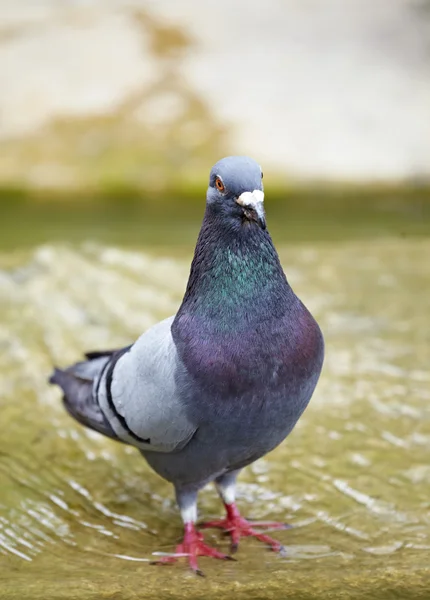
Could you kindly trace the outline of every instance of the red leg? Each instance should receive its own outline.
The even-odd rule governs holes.
[[[239,511],[235,503],[225,504],[227,514],[226,518],[203,523],[200,527],[205,528],[221,528],[230,534],[232,542],[232,551],[235,552],[237,550],[239,542],[242,537],[254,537],[260,541],[266,543],[274,552],[283,552],[283,547],[279,542],[264,534],[257,532],[254,527],[264,526],[273,529],[287,529],[288,525],[280,523],[266,522],[250,522],[241,516]]]
[[[183,542],[178,545],[174,554],[163,557],[151,564],[164,565],[175,563],[181,557],[187,557],[188,559],[190,568],[198,575],[203,576],[202,572],[198,567],[197,557],[204,556],[224,560],[234,560],[233,558],[214,549],[204,543],[203,535],[196,530],[194,523],[186,523]]]

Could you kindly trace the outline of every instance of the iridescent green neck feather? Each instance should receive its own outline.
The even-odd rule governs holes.
[[[257,321],[281,316],[287,309],[287,304],[292,301],[294,295],[285,278],[278,256],[268,232],[260,228],[256,223],[243,221],[227,223],[209,208],[206,212],[196,248],[186,293],[177,317],[188,314],[205,320],[206,327],[211,329],[211,322],[215,329],[231,328],[236,331],[246,325],[253,319]]]

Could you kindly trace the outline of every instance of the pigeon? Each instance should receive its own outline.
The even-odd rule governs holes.
[[[233,558],[206,544],[201,530],[210,527],[220,528],[230,535],[234,553],[242,537],[255,537],[277,553],[283,550],[282,544],[264,533],[261,527],[283,528],[284,524],[250,521],[242,516],[236,503],[236,479],[241,470],[274,449],[289,435],[308,404],[319,379],[324,357],[324,339],[318,324],[290,287],[266,226],[262,170],[257,162],[247,156],[229,156],[218,161],[211,170],[204,217],[198,238],[184,297],[177,314],[152,326],[134,344],[123,349],[85,354],[85,360],[65,369],[55,369],[50,381],[62,388],[64,407],[79,423],[110,438],[136,447],[156,473],[173,484],[184,527],[184,538],[173,553],[161,557],[156,564],[170,564],[185,556],[193,572],[202,575],[197,558],[206,557],[227,560]],[[197,497],[200,490],[213,481],[226,510],[225,518],[198,525]]]

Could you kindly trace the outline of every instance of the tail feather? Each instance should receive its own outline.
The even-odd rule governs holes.
[[[99,357],[95,357],[95,359],[78,363],[64,370],[56,367],[48,382],[52,384],[57,385],[63,390],[63,403],[68,413],[77,421],[81,424],[102,434],[113,439],[120,441],[116,435],[102,411],[94,394],[94,382],[96,378],[100,377],[101,372],[107,361],[106,354],[105,358]]]

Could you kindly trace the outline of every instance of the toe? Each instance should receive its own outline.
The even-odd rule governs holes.
[[[269,529],[278,530],[283,530],[290,529],[293,527],[292,526],[286,523],[275,522],[263,521],[255,521],[249,520],[250,525],[253,527],[261,527]]]

